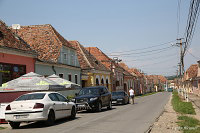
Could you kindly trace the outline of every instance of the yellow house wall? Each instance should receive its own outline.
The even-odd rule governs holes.
[[[109,91],[113,90],[111,89],[111,85],[110,74],[95,73],[88,73],[88,81],[87,79],[86,87],[92,86],[96,86],[96,80],[97,74],[100,78],[100,82],[99,80],[100,86],[106,86],[106,78],[107,76],[109,80],[109,84],[108,87]],[[103,75],[105,80],[104,81],[104,85],[102,84],[101,83],[101,78]]]

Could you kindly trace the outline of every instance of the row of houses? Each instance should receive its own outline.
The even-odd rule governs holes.
[[[54,74],[80,85],[83,87],[92,86],[97,86],[101,85],[106,86],[111,91],[123,90],[127,92],[132,87],[138,95],[154,91],[159,91],[164,89],[164,85],[167,79],[160,75],[146,75],[141,72],[137,69],[133,68],[129,68],[126,64],[121,62],[117,59],[112,59],[106,55],[103,51],[96,47],[84,47],[80,42],[75,40],[71,41],[66,40],[63,36],[59,34],[53,26],[49,24],[41,25],[21,26],[17,28],[9,27],[2,21],[0,21],[0,85],[27,73],[32,72],[37,73],[41,75],[48,76]]]
[[[200,61],[197,61],[197,64],[193,64],[187,69],[182,78],[174,80],[175,86],[178,88],[184,88],[188,93],[192,93],[197,95],[200,96]]]

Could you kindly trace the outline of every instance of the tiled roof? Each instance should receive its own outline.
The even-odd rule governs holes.
[[[96,57],[96,59],[100,61],[101,63],[107,67],[107,69],[111,70],[111,63],[112,59],[110,58],[98,48],[96,47],[86,47],[87,51],[92,54],[92,55]],[[120,72],[123,72],[123,68],[117,63],[113,62],[113,67],[114,65],[116,69],[117,68]]]
[[[159,79],[161,83],[165,83],[167,80],[164,76],[160,75],[148,75],[146,76],[149,80],[153,80],[154,84],[158,84],[159,83]]]
[[[97,59],[109,69],[112,70],[110,69],[111,67],[111,63],[109,61],[113,60],[106,55],[99,49],[96,47],[86,47],[86,48],[90,54],[91,53],[93,56],[97,57],[95,58]]]
[[[129,72],[130,68],[124,63],[122,62],[118,64],[124,69],[124,74],[127,76],[136,76],[132,74]]]
[[[186,71],[186,75],[188,75],[189,80],[190,78],[194,78],[197,77],[198,69],[198,64],[194,64],[190,66]]]
[[[42,60],[43,61],[53,62],[56,63],[60,54],[60,50],[63,45],[67,47],[68,47],[72,48],[71,44],[60,35],[50,24],[46,24],[44,25],[40,25],[22,26],[18,31],[17,29],[17,34],[29,44],[31,48],[35,50],[38,54],[38,59]],[[13,28],[12,30],[14,31]]]
[[[134,68],[130,68],[129,71],[131,73],[133,73],[138,77],[142,78],[143,76],[139,71],[138,69]]]
[[[102,71],[106,71],[110,72],[110,70],[108,69],[99,61],[91,54],[77,41],[69,41],[73,46],[75,49],[76,47],[78,59],[81,67],[81,69],[93,69]]]
[[[11,48],[19,50],[26,51],[28,53],[30,53],[36,55],[36,52],[30,48],[30,47],[26,42],[16,35],[8,28],[4,22],[0,20],[0,46],[4,47]]]

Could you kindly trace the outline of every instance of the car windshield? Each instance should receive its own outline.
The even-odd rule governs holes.
[[[112,92],[112,96],[124,96],[124,92]]]
[[[30,100],[34,100],[43,99],[45,95],[45,93],[39,93],[35,94],[26,94],[21,96],[14,101]]]
[[[84,88],[82,89],[81,89],[78,95],[86,95],[90,94],[97,95],[99,94],[99,89],[91,88]]]

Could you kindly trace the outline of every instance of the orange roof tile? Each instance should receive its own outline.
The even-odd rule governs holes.
[[[32,49],[34,49],[38,54],[38,59],[42,60],[43,61],[53,62],[56,63],[60,54],[60,50],[63,45],[67,47],[68,47],[72,48],[71,44],[60,35],[50,24],[47,24],[43,25],[39,25],[23,26],[18,30],[17,31],[18,35],[28,43]],[[16,32],[13,30],[12,28],[13,32]]]
[[[77,41],[69,41],[72,45],[77,51],[77,54],[80,65],[82,69],[94,69],[103,71],[107,71],[110,72],[110,70],[108,69],[99,61],[90,53]]]
[[[30,48],[30,46],[23,40],[12,32],[3,21],[0,20],[0,46],[10,48],[16,49],[28,52],[33,54],[36,55],[36,52]]]
[[[188,76],[188,78],[193,78],[197,77],[198,69],[198,64],[194,64],[192,65],[187,69],[185,74],[189,75]]]

